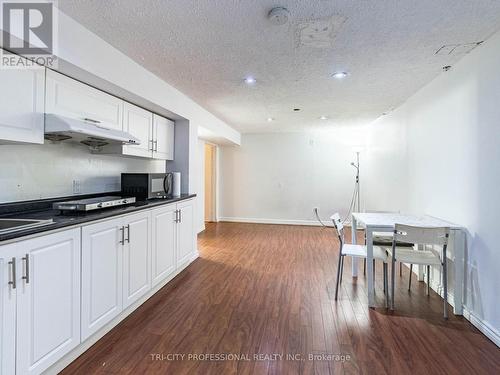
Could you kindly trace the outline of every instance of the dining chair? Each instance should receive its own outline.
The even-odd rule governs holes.
[[[434,265],[438,265],[442,266],[444,310],[444,318],[448,319],[447,306],[447,259],[446,254],[450,229],[446,227],[431,228],[410,226],[396,223],[393,236],[392,247],[384,249],[388,252],[391,259],[391,309],[394,310],[395,271],[395,261],[407,263],[427,266],[427,292],[429,295],[430,285],[430,267]],[[423,250],[417,249],[413,247],[402,247],[397,244],[398,241],[417,244],[423,246]],[[442,250],[441,255],[433,249],[426,250],[426,246],[440,246]]]
[[[388,246],[392,246],[392,242],[393,232],[373,232],[373,238],[372,236],[373,245],[378,246],[386,247]],[[365,213],[394,213],[399,215],[400,211],[390,211],[370,210],[366,210]],[[411,243],[398,242],[398,246],[405,247],[412,247],[415,245]],[[366,258],[363,264],[363,274],[366,275]],[[399,264],[399,271],[401,277],[402,275],[402,261]],[[409,286],[409,290],[411,286],[411,275],[410,273]],[[366,243],[366,229],[365,231],[365,245]],[[410,270],[412,270],[412,265],[410,265]]]
[[[336,230],[340,244],[339,249],[338,267],[337,270],[335,296],[336,301],[338,298],[338,289],[342,279],[344,257],[348,256],[356,258],[362,258],[366,259],[367,255],[367,249],[365,245],[346,244],[345,242],[344,227],[339,214],[335,213],[330,217]],[[388,270],[388,266],[389,258],[385,249],[374,245],[373,250],[373,258],[383,261],[383,267],[384,287],[386,306],[387,308],[389,306]]]

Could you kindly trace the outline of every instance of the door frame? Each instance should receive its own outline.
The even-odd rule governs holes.
[[[205,140],[204,155],[204,161],[206,167],[206,146],[212,147],[213,150],[212,155],[212,160],[211,164],[212,168],[211,172],[212,180],[212,194],[211,199],[212,211],[210,215],[210,222],[218,222],[218,203],[219,199],[218,194],[218,181],[219,177],[218,173],[219,153],[219,146],[216,144]],[[205,200],[204,205],[205,203],[204,211],[205,209],[208,198],[205,193],[204,196]],[[207,171],[205,167],[204,176],[206,182]],[[204,221],[206,221],[206,218],[204,214]]]

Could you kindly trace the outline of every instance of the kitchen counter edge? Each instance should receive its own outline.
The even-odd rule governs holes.
[[[78,227],[114,217],[131,214],[140,211],[157,208],[161,206],[167,205],[195,198],[197,194],[185,194],[178,197],[168,199],[150,200],[146,203],[138,202],[134,205],[116,208],[112,208],[94,212],[88,213],[84,215],[51,215],[55,218],[56,216],[58,220],[51,224],[11,233],[0,234],[0,247],[10,243],[17,242],[64,229],[69,229],[73,227]],[[27,213],[19,213],[19,215],[8,215],[12,218],[27,216]],[[34,213],[30,213],[32,217]]]

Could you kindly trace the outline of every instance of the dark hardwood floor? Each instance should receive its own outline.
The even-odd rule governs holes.
[[[407,292],[408,270],[404,270],[403,278],[397,276],[396,311],[391,312],[382,307],[373,310],[367,307],[366,279],[362,275],[356,280],[350,276],[350,260],[346,259],[343,281],[338,302],[334,301],[335,277],[338,245],[330,229],[312,227],[221,223],[209,225],[199,239],[200,258],[68,367],[63,374],[344,374],[500,374],[500,350],[466,320],[451,313],[448,322],[442,319],[442,301],[436,293],[426,297],[424,283],[413,282],[411,294]],[[214,361],[207,358],[196,360],[188,355],[217,354],[248,356],[239,360]],[[377,263],[376,298],[381,307],[384,302],[381,265]],[[269,356],[283,353],[283,360],[261,357],[256,361],[254,355]],[[321,357],[311,361],[309,355],[339,355],[335,358]]]

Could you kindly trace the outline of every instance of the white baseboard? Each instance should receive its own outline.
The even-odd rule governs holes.
[[[289,225],[312,226],[320,226],[322,225],[315,220],[299,220],[277,219],[255,218],[229,217],[219,217],[219,222],[226,222],[249,223],[266,224],[285,225]]]
[[[480,331],[494,343],[500,348],[500,332],[493,327],[487,322],[478,317],[477,315],[464,306],[463,316],[469,321]]]
[[[473,312],[467,308],[467,306],[463,305],[463,317],[469,321],[473,325],[482,333],[496,345],[500,348],[500,332],[488,323],[479,317]],[[440,282],[432,279],[430,284],[431,288],[443,298],[443,294],[444,290]],[[448,303],[454,307],[454,298],[453,291],[448,291]]]

